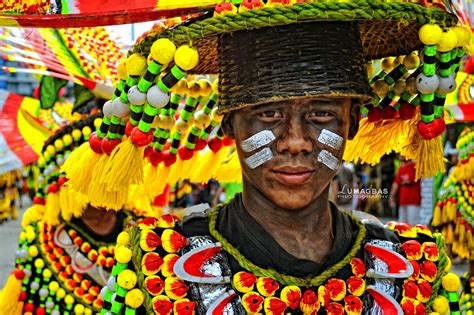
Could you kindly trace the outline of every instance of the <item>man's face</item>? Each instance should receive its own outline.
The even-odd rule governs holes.
[[[341,160],[351,120],[351,100],[346,98],[320,99],[301,99],[284,101],[249,107],[236,111],[234,117],[230,116],[230,128],[226,128],[231,137],[235,138],[237,149],[243,172],[244,181],[245,185],[251,185],[277,206],[287,209],[299,209],[308,205],[325,192],[337,169],[338,164]],[[261,135],[262,130],[267,135],[271,132],[275,137],[273,141],[251,151],[245,146],[246,140],[257,134]],[[248,163],[249,157],[266,148],[270,149],[272,157],[267,154],[267,161],[261,165],[257,166]]]

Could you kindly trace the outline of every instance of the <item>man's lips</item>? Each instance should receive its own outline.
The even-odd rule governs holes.
[[[289,186],[299,186],[304,184],[308,182],[315,171],[315,170],[307,167],[301,166],[294,167],[284,166],[286,167],[281,167],[273,169],[272,171],[276,176],[277,181],[284,185]]]

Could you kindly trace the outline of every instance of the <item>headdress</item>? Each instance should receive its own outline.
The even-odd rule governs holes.
[[[84,145],[64,167],[75,188],[90,196],[92,204],[118,209],[122,204],[131,185],[142,185],[142,191],[159,194],[167,182],[172,184],[180,179],[189,178],[204,181],[223,172],[235,174],[236,157],[221,149],[223,144],[232,144],[218,127],[223,114],[241,107],[298,97],[348,97],[357,99],[364,104],[359,134],[347,144],[344,158],[351,161],[375,164],[384,154],[395,151],[417,161],[417,177],[433,175],[443,168],[440,134],[444,131],[443,108],[445,96],[455,88],[455,76],[471,31],[458,25],[456,16],[440,1],[435,5],[410,2],[358,1],[320,1],[246,0],[220,3],[214,9],[169,27],[157,27],[140,38],[125,61],[119,65],[119,81],[113,99],[104,106],[104,119],[97,132],[91,135],[90,146]],[[82,163],[93,172],[83,172]]]

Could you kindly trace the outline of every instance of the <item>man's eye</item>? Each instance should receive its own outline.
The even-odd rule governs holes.
[[[326,111],[313,111],[315,112],[311,112],[308,116],[309,119],[313,119],[315,120],[324,122],[332,120],[335,116],[332,112]]]
[[[259,119],[260,118],[267,119],[275,119],[282,118],[283,116],[281,112],[272,110],[268,110],[270,111],[265,111],[258,114]]]

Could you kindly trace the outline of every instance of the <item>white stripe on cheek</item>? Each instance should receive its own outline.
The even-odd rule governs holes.
[[[318,138],[318,141],[324,145],[326,145],[334,149],[340,149],[343,143],[343,137],[333,132],[323,128]]]
[[[263,130],[246,139],[241,143],[241,147],[244,152],[251,152],[272,142],[276,139],[272,131],[268,130]]]
[[[262,165],[273,158],[273,154],[269,148],[265,148],[247,158],[243,159],[246,164],[250,169],[254,169]]]
[[[339,161],[338,158],[337,158],[328,151],[324,150],[322,150],[319,154],[317,160],[319,162],[323,164],[332,170],[336,170],[337,169],[339,165]]]

